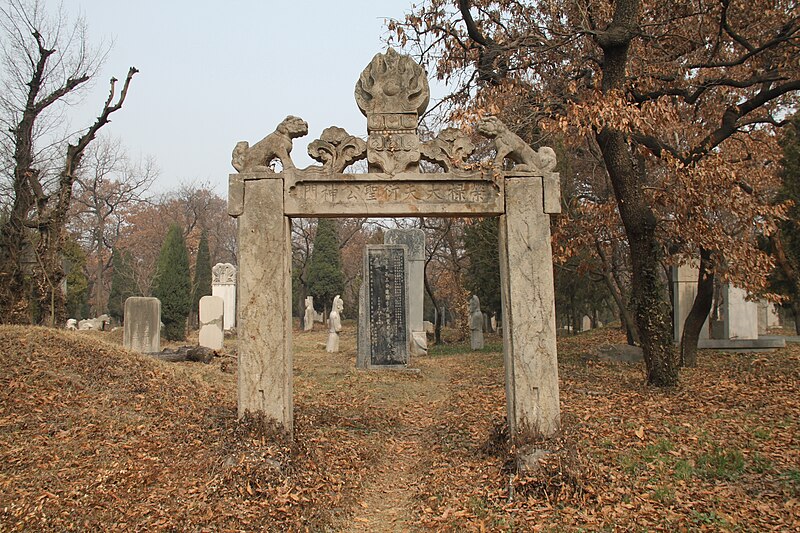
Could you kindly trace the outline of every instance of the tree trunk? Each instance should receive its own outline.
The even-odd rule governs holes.
[[[632,295],[631,302],[642,345],[648,383],[663,387],[676,385],[678,381],[678,367],[672,343],[670,309],[661,278],[660,260],[662,255],[661,247],[656,235],[657,219],[649,204],[624,133],[612,126],[606,126],[595,133],[613,188],[630,247],[632,266]],[[615,4],[612,22],[605,30],[597,34],[596,39],[603,52],[603,75],[601,89],[605,95],[623,91],[625,87],[627,62],[631,41],[639,33],[640,0],[618,0]]]
[[[700,263],[698,277],[697,293],[691,309],[684,323],[680,346],[680,362],[682,366],[695,367],[697,363],[697,352],[700,333],[712,307],[714,290],[714,277],[710,263],[711,255],[709,251],[701,248],[700,255]]]
[[[622,296],[621,290],[612,273],[612,267],[600,243],[596,241],[596,249],[601,259],[603,266],[603,279],[617,306],[622,323],[626,331],[626,337],[629,345],[638,345],[641,343],[636,325],[632,315]]]

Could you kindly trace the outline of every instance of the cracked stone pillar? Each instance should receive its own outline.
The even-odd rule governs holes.
[[[542,177],[506,177],[505,184],[506,213],[500,219],[501,289],[503,313],[503,328],[508,423],[512,436],[522,438],[553,435],[560,428],[560,416],[552,259],[550,236],[550,218],[544,208],[548,200],[544,195]]]
[[[261,412],[278,422],[291,434],[293,428],[292,387],[291,324],[290,219],[283,214],[283,179],[274,175],[264,179],[232,180],[231,197],[243,198],[243,202],[232,209],[231,214],[239,218],[239,295],[238,352],[238,412],[240,417],[248,411]]]

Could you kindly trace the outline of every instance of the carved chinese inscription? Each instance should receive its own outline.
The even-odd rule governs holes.
[[[395,366],[408,364],[407,282],[406,246],[388,245],[367,246],[365,266],[368,308],[369,350],[369,366]]]

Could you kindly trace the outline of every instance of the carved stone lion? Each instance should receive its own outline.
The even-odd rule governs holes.
[[[289,155],[292,149],[292,140],[308,134],[308,125],[303,119],[293,116],[287,116],[277,127],[275,131],[271,133],[251,147],[247,141],[238,142],[232,153],[232,165],[239,172],[254,172],[271,170],[270,165],[275,159],[279,159],[284,170],[296,168]]]
[[[506,125],[496,117],[489,116],[482,119],[477,126],[478,132],[487,137],[494,139],[496,151],[495,163],[501,168],[506,157],[515,163],[514,170],[525,172],[551,172],[555,169],[557,162],[554,150],[548,147],[541,147],[538,151],[534,151],[521,137],[510,131]]]

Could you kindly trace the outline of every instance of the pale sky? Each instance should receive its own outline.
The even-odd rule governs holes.
[[[362,0],[340,1],[309,0],[279,1],[135,0],[66,0],[66,10],[84,13],[92,43],[113,39],[114,44],[92,90],[70,121],[76,126],[90,123],[106,99],[110,77],[124,78],[130,65],[138,68],[123,109],[114,114],[102,133],[120,138],[131,155],[153,155],[161,171],[154,188],[157,192],[175,188],[182,182],[208,182],[220,195],[227,196],[227,175],[235,171],[230,165],[231,153],[237,141],[246,140],[253,144],[273,130],[288,115],[297,115],[309,122],[309,135],[295,140],[292,159],[301,168],[314,163],[306,154],[306,147],[327,127],[336,124],[355,136],[366,137],[366,120],[355,105],[353,93],[358,76],[376,53],[384,51],[385,21],[390,18],[401,19],[411,6],[411,0]],[[438,95],[432,82],[433,99]]]

